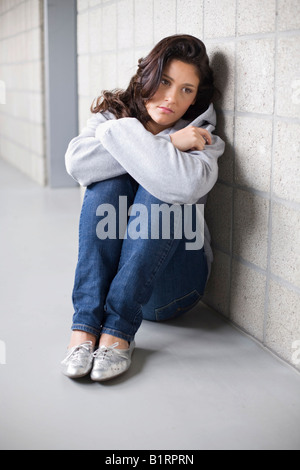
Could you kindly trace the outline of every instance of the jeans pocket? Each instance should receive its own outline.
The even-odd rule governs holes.
[[[156,319],[158,321],[162,321],[166,320],[173,319],[183,314],[194,307],[200,300],[202,296],[197,290],[194,290],[184,296],[174,300],[168,304],[162,307],[155,309]]]

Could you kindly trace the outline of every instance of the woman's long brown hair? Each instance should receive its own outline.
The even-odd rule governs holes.
[[[175,35],[164,38],[160,41],[145,58],[139,59],[137,72],[132,78],[126,90],[115,89],[111,91],[105,90],[102,93],[91,105],[91,112],[94,113],[108,111],[114,114],[117,119],[125,117],[135,117],[145,125],[151,119],[145,107],[145,103],[154,96],[160,84],[164,68],[171,60],[176,59],[195,66],[199,75],[200,81],[195,104],[191,105],[183,117],[183,119],[192,120],[205,111],[213,100],[217,92],[214,84],[213,73],[209,65],[209,60],[207,55],[205,46],[201,40],[190,35]]]

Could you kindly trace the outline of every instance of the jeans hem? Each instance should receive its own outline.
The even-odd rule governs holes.
[[[101,336],[100,335],[100,329],[97,329],[88,325],[83,324],[79,324],[75,323],[76,324],[73,324],[71,329],[74,330],[78,330],[93,334],[94,335],[97,337]]]
[[[129,335],[114,329],[103,327],[101,331],[101,334],[105,333],[110,335],[115,336],[121,339],[123,339],[129,342],[132,342],[134,339],[134,335]]]

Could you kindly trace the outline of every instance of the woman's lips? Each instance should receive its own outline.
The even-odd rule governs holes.
[[[161,106],[159,108],[163,113],[170,114],[174,113],[174,111],[172,109]]]

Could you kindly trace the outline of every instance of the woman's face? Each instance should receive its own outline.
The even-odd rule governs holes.
[[[194,65],[185,63],[179,60],[174,59],[167,65],[163,71],[161,82],[159,87],[155,94],[146,104],[146,108],[151,118],[147,125],[147,129],[154,134],[156,134],[174,125],[186,112],[191,105],[195,103],[197,93],[200,80]]]

